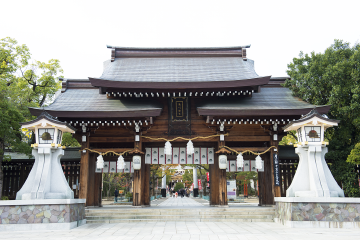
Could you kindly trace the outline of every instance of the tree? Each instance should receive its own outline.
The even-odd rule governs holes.
[[[150,166],[150,181],[151,195],[154,196],[155,196],[155,188],[156,190],[158,186],[155,187],[155,182],[160,179],[160,182],[165,175],[166,175],[168,180],[174,173],[175,172],[174,169],[177,165],[178,164],[168,164],[164,165],[154,164]]]
[[[177,192],[179,190],[184,188],[184,184],[182,182],[178,182],[175,184],[174,191]]]
[[[62,141],[62,145],[68,147],[79,147],[81,146],[77,140],[73,137],[71,133],[64,133],[63,136]]]
[[[248,172],[240,172],[236,173],[236,179],[239,193],[240,192],[243,190],[243,187],[245,184],[248,185],[248,189],[250,189],[250,180],[254,180],[253,181],[255,185],[258,179],[258,173],[254,171],[250,171]],[[256,195],[256,192],[255,193]]]
[[[23,153],[30,154],[31,152],[29,139],[21,130],[19,122],[28,121],[34,119],[27,107],[40,107],[50,103],[52,101],[56,91],[60,89],[60,83],[57,81],[59,73],[63,73],[58,60],[52,59],[47,63],[36,61],[30,64],[29,61],[31,55],[27,45],[19,45],[15,39],[7,37],[0,40],[0,198],[2,193],[3,177],[3,173],[1,167],[4,160],[10,161],[10,158],[4,155],[5,149],[6,148]]]
[[[298,97],[305,101],[315,105],[331,105],[328,115],[331,118],[340,120],[339,126],[327,130],[325,137],[330,141],[328,154],[326,155],[326,159],[331,159],[332,163],[330,166],[331,171],[336,180],[342,185],[345,195],[350,196],[359,196],[359,190],[357,178],[353,163],[350,159],[346,162],[347,157],[356,144],[360,142],[360,104],[359,100],[360,96],[360,45],[357,44],[352,47],[347,43],[340,40],[335,40],[334,44],[327,48],[324,53],[316,53],[312,52],[310,55],[300,52],[299,58],[294,58],[292,62],[288,65],[288,75],[292,78],[287,80],[284,85],[292,90],[294,96]]]

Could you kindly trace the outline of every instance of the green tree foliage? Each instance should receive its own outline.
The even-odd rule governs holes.
[[[73,137],[71,133],[64,133],[63,135],[62,142],[62,146],[71,147],[79,147],[81,146],[77,140]]]
[[[357,143],[354,148],[353,148],[348,156],[347,161],[347,162],[359,165],[360,163],[360,143]]]
[[[28,137],[21,131],[19,123],[33,119],[27,107],[40,107],[50,103],[53,99],[55,92],[60,89],[60,84],[57,80],[62,70],[59,65],[59,61],[53,59],[46,63],[37,61],[29,63],[31,54],[27,46],[18,44],[16,40],[8,37],[0,40],[0,197],[1,197],[3,181],[3,173],[1,168],[3,160],[11,160],[4,155],[5,148],[9,148],[15,151],[30,154],[31,151]]]
[[[356,175],[353,164],[346,162],[347,157],[354,147],[356,143],[360,142],[360,104],[359,100],[360,94],[360,45],[358,44],[352,47],[347,43],[340,40],[335,40],[334,44],[327,48],[324,53],[318,53],[304,54],[301,52],[298,58],[294,58],[292,62],[288,65],[288,75],[292,78],[285,81],[285,86],[290,88],[295,96],[300,98],[305,101],[317,105],[332,105],[328,114],[330,118],[341,120],[339,126],[327,130],[325,137],[330,141],[329,151],[325,158],[333,161],[330,168],[335,178],[342,186],[347,196],[359,196],[359,189]]]
[[[183,183],[181,182],[177,182],[175,185],[174,189],[175,191],[176,192],[181,189],[185,188]]]
[[[167,165],[152,164],[150,168],[150,181],[151,195],[154,196],[156,195],[155,191],[158,186],[156,186],[157,181],[160,186],[162,178],[166,175],[167,180],[167,184],[169,182],[171,177],[175,172],[174,168],[178,167],[177,166],[176,164],[165,164]]]
[[[286,136],[285,135],[279,143],[279,145],[293,145],[297,143],[298,142],[297,140],[296,131],[289,131]]]

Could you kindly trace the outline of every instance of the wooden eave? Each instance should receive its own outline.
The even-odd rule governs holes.
[[[232,117],[247,116],[284,116],[303,115],[307,114],[311,109],[308,108],[292,109],[249,109],[245,110],[243,109],[227,108],[229,109],[223,108],[214,108],[198,107],[197,110],[198,114],[204,116],[228,116]],[[322,114],[327,114],[330,109],[331,106],[320,106],[322,107],[317,107],[318,112]]]
[[[153,117],[160,116],[162,111],[162,108],[159,108],[155,109],[127,111],[57,111],[47,110],[47,112],[51,113],[51,115],[62,118],[117,118],[126,118],[149,117]],[[37,116],[41,114],[42,110],[43,109],[33,108],[29,108],[30,111],[32,115]]]
[[[187,82],[141,82],[115,81],[97,78],[88,78],[93,86],[98,87],[118,88],[125,89],[147,89],[151,90],[158,89],[180,89],[197,90],[205,88],[208,89],[231,88],[242,87],[248,87],[262,85],[267,84],[272,76],[266,76],[257,78],[242,80],[223,81],[219,81]]]

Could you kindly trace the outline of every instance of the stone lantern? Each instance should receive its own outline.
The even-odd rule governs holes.
[[[297,132],[298,142],[295,151],[299,156],[299,164],[292,182],[286,193],[286,197],[344,197],[344,193],[335,180],[330,171],[325,160],[325,155],[328,150],[326,146],[328,143],[324,141],[324,133],[327,128],[337,126],[339,122],[338,120],[333,120],[321,115],[315,110],[315,109],[298,120],[290,122],[289,124],[284,127],[284,131],[294,130]]]
[[[61,145],[62,137],[63,133],[67,132],[74,133],[76,129],[56,119],[44,111],[38,118],[32,121],[21,124],[22,128],[26,128],[33,131],[35,135],[36,143],[31,145],[33,146],[32,154],[35,158],[35,162],[31,171],[26,181],[21,189],[17,192],[16,199],[19,200],[42,199],[74,199],[73,192],[65,178],[60,162],[60,158],[64,155],[64,151]]]

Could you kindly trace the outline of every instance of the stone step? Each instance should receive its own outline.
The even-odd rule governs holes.
[[[140,209],[134,209],[128,208],[130,209],[86,209],[85,212],[88,213],[104,212],[111,213],[156,213],[154,212],[161,213],[171,212],[188,213],[201,213],[208,214],[206,213],[227,214],[233,214],[254,213],[260,213],[273,212],[276,210],[272,208],[260,209],[247,209],[243,210],[235,209],[224,208],[202,209],[148,209],[144,208]]]
[[[156,215],[160,216],[167,215],[188,216],[190,215],[193,216],[207,216],[205,215],[220,216],[224,215],[231,216],[240,216],[257,215],[261,216],[262,215],[274,215],[275,211],[257,212],[225,212],[227,213],[221,212],[185,212],[177,211],[155,212],[125,212],[127,211],[121,212],[108,212],[100,211],[98,212],[88,212],[87,211],[86,216],[110,216],[131,215]]]
[[[91,208],[86,209],[86,215],[87,223],[110,223],[133,222],[141,222],[145,221],[154,222],[226,222],[274,222],[275,209],[271,207],[260,208],[256,207],[232,208],[215,208],[199,208],[195,209],[189,208],[117,208],[99,208],[95,209]]]
[[[87,224],[116,223],[121,223],[142,222],[274,222],[274,220],[272,219],[223,219],[215,218],[211,219],[197,218],[192,218],[188,219],[184,219],[182,220],[174,219],[114,219],[94,220],[87,220]]]
[[[272,219],[274,215],[219,215],[167,215],[120,215],[122,216],[116,215],[112,216],[104,215],[102,216],[86,216],[87,221],[88,220],[119,219],[161,219],[159,220],[166,219],[185,219],[185,220],[189,218],[193,219],[197,218],[202,219],[255,219]]]

